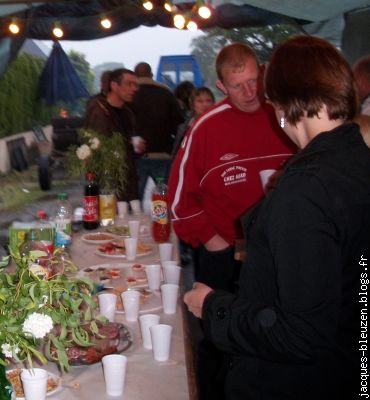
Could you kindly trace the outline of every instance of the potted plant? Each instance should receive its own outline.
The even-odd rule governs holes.
[[[94,173],[102,193],[116,193],[124,191],[127,180],[126,149],[125,140],[119,132],[113,133],[111,137],[104,136],[94,131],[81,129],[79,132],[79,146],[70,146],[68,153],[68,167],[70,172],[84,175],[88,172]]]

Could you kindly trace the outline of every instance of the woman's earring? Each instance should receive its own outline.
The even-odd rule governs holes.
[[[286,118],[282,117],[280,119],[280,127],[283,128],[285,127],[285,119]]]

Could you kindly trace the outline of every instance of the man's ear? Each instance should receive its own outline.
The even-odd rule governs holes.
[[[221,80],[217,80],[216,82],[216,86],[226,97],[228,94],[227,89],[226,89]]]

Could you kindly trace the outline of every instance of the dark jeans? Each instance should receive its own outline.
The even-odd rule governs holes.
[[[202,245],[197,248],[197,255],[195,263],[195,277],[196,281],[204,283],[215,289],[225,290],[231,292],[235,292],[237,279],[239,275],[241,263],[234,259],[234,247],[229,247],[221,251],[210,252]],[[212,342],[202,338],[198,346],[197,357],[197,376],[199,395],[199,400],[225,400],[224,385],[226,369],[226,355],[215,347]]]
[[[147,158],[144,156],[137,159],[136,162],[136,169],[138,177],[138,191],[139,199],[142,200],[147,179],[149,177],[153,178],[156,182],[156,178],[160,177],[164,178],[164,182],[167,183],[171,161],[170,159],[157,159]]]

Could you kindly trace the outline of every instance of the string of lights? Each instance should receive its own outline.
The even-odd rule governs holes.
[[[178,29],[187,29],[191,31],[197,30],[198,26],[196,20],[200,18],[207,19],[211,17],[212,13],[212,8],[208,0],[198,0],[189,2],[185,2],[177,0],[143,0],[142,5],[147,12],[153,12],[154,10],[161,11],[171,14],[174,26]],[[20,18],[9,15],[7,25],[7,31],[10,36],[15,36],[20,34],[24,25],[24,21]],[[58,39],[63,38],[64,34],[62,22],[55,18],[55,20],[51,25],[51,35]],[[111,29],[113,23],[109,13],[97,15],[101,28],[107,30]]]

